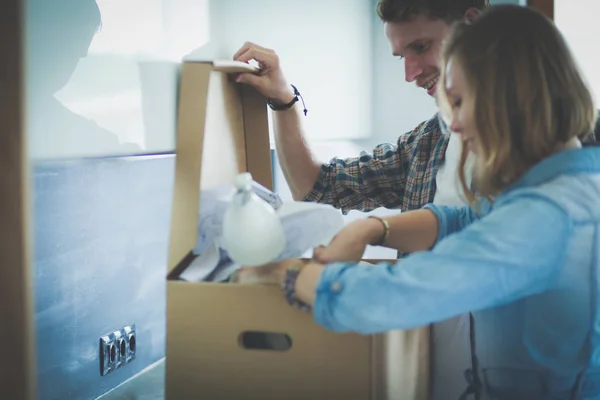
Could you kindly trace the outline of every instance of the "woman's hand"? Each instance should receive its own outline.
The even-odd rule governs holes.
[[[296,258],[279,262],[271,263],[262,266],[254,267],[243,267],[241,268],[233,274],[230,281],[233,283],[279,285],[283,282],[286,270],[294,264],[300,262]]]
[[[297,277],[294,286],[295,296],[302,302],[313,307],[316,296],[316,288],[320,279],[324,266],[314,262],[309,262],[296,259],[291,259],[276,263],[272,263],[258,267],[243,267],[234,273],[229,282],[244,284],[253,284],[282,285],[286,277],[286,271],[292,267],[302,265],[301,271]]]
[[[336,235],[328,246],[324,247],[322,246],[315,249],[313,256],[314,260],[320,263],[325,264],[341,261],[357,262],[361,260],[367,245],[377,242],[381,238],[384,233],[384,228],[382,223],[376,219],[368,218],[361,220],[355,221],[351,223],[343,229]]]

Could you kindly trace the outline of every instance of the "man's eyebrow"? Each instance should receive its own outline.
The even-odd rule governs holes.
[[[430,40],[423,38],[418,38],[420,39],[416,39],[409,43],[403,48],[402,52],[393,52],[392,55],[396,57],[404,57],[404,53],[405,53],[412,48],[416,47],[417,46],[422,45],[430,41]]]
[[[421,39],[423,38],[419,39],[416,39],[409,43],[403,48],[401,53],[394,53],[395,56],[403,56],[404,53],[413,49],[417,46],[422,45],[427,42],[427,39]]]

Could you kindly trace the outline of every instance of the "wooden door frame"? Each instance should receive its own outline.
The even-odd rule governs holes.
[[[0,222],[0,296],[0,341],[2,360],[0,364],[0,398],[32,400],[36,398],[35,365],[32,277],[30,271],[30,232],[29,187],[30,177],[26,151],[24,85],[25,66],[24,57],[24,20],[25,0],[4,0],[0,17],[0,54],[4,55],[0,67],[0,87],[2,91],[0,98]]]
[[[527,5],[536,9],[542,12],[551,19],[554,20],[554,0],[527,0]]]

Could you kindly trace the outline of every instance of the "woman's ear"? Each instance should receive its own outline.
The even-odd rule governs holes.
[[[478,8],[470,7],[465,13],[465,20],[467,23],[471,23],[475,21],[481,14],[481,10],[477,9]]]

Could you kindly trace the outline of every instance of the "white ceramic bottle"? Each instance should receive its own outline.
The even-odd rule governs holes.
[[[237,191],[227,209],[224,218],[222,235],[224,247],[233,261],[243,266],[257,266],[271,262],[283,252],[285,245],[285,237],[279,217],[273,207],[256,195],[252,188],[252,177],[250,173],[242,173],[236,177],[236,187]]]

